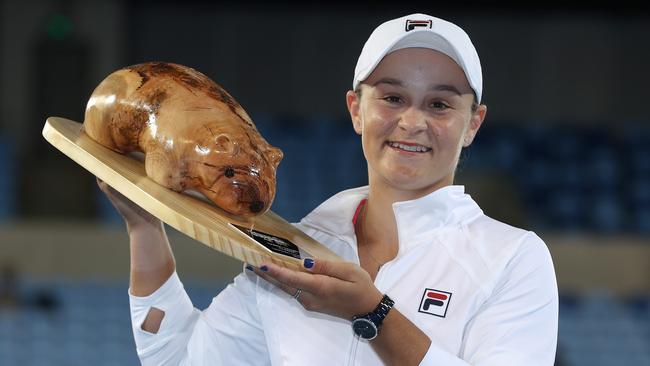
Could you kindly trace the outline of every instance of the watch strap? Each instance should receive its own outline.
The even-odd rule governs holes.
[[[384,294],[383,298],[371,314],[374,314],[378,319],[378,325],[376,321],[375,323],[379,327],[389,312],[393,308],[394,302],[388,295]]]
[[[388,295],[384,294],[381,301],[373,311],[367,314],[355,316],[353,319],[366,318],[373,322],[378,329],[380,328],[383,321],[393,306],[394,302]]]

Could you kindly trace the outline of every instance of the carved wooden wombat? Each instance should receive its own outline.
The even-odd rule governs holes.
[[[99,84],[90,97],[85,111],[84,130],[93,140],[119,153],[144,152],[146,174],[157,183],[179,192],[190,189],[197,190],[222,209],[232,214],[246,217],[260,214],[268,210],[275,196],[276,168],[283,156],[281,150],[271,146],[263,139],[245,111],[225,90],[203,74],[191,68],[171,63],[152,62],[127,67],[111,74]]]

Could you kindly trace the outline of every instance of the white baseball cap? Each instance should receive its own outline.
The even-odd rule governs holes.
[[[466,32],[456,25],[450,22],[424,14],[416,13],[388,21],[382,24],[375,29],[366,42],[360,55],[355,70],[353,84],[353,90],[357,88],[360,83],[367,78],[386,55],[394,51],[405,48],[429,48],[440,52],[448,56],[456,62],[464,72],[471,88],[475,93],[477,100],[480,104],[482,93],[482,72],[479,58],[474,46]]]

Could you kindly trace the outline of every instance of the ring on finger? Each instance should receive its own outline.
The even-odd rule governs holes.
[[[297,301],[299,301],[299,297],[301,296],[303,290],[299,288],[298,288],[293,296],[293,298]]]

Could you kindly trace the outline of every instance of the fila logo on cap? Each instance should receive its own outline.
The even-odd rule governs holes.
[[[425,289],[420,305],[419,312],[420,312],[445,318],[446,314],[452,293],[433,289],[429,289]]]
[[[415,29],[416,28],[427,28],[431,29],[432,27],[432,20],[406,20],[406,24],[405,29],[407,32]]]

